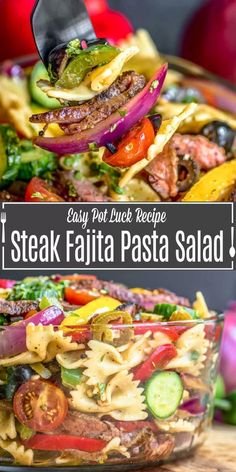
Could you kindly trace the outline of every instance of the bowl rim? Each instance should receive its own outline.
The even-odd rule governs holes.
[[[224,313],[221,313],[216,316],[217,317],[193,319],[174,321],[154,321],[146,322],[135,320],[131,323],[127,324],[105,323],[99,323],[99,327],[109,328],[115,330],[119,330],[131,328],[131,329],[138,328],[143,328],[147,331],[150,329],[157,328],[182,327],[193,327],[197,325],[210,326],[218,325],[223,323],[225,318]],[[67,334],[75,332],[92,331],[96,329],[92,324],[88,324],[68,325],[64,324],[56,325],[52,323],[45,325],[40,324],[34,326],[42,326],[46,327],[51,326],[54,328],[62,330]],[[24,319],[10,325],[0,326],[0,333],[10,329],[14,329],[25,328],[29,325],[34,325],[34,323],[28,323],[24,325]]]
[[[224,313],[220,313],[217,317],[194,319],[174,321],[152,321],[148,322],[133,320],[133,323],[125,324],[115,324],[117,323],[105,324],[99,323],[99,327],[109,327],[117,330],[127,328],[147,328],[147,332],[149,328],[157,327],[162,328],[187,326],[189,327],[199,325],[215,325],[220,324],[224,321],[225,317]],[[92,330],[92,324],[78,325],[71,326],[64,324],[59,328],[73,331],[78,330],[88,330],[88,329]]]

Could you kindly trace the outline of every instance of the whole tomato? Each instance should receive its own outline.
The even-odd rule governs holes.
[[[0,0],[0,60],[10,59],[29,54],[35,53],[36,49],[30,26],[30,17],[32,9],[35,3],[35,0]]]
[[[193,61],[199,64],[205,68],[235,83],[236,83],[236,0],[207,0],[200,9],[194,16],[188,25],[183,40],[182,53],[184,57]]]

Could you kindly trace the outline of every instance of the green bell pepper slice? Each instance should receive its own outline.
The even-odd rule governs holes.
[[[78,86],[82,82],[85,77],[93,68],[104,65],[110,62],[118,55],[120,51],[115,47],[108,45],[98,45],[83,50],[78,54],[76,58],[72,59],[67,66],[56,83],[55,86],[63,88],[72,89]]]
[[[67,387],[74,387],[79,384],[80,384],[83,373],[82,369],[79,368],[75,369],[67,369],[63,367],[61,367],[61,376],[63,385]]]

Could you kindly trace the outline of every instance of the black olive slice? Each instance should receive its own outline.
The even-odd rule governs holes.
[[[179,192],[184,192],[190,189],[194,183],[198,180],[200,173],[200,168],[197,162],[192,159],[189,155],[185,155],[183,156],[178,156],[178,180],[177,185]]]
[[[234,141],[236,136],[236,132],[225,122],[217,120],[215,120],[205,125],[201,130],[201,134],[207,138],[212,142],[216,143],[219,147],[223,147],[225,149],[226,153],[229,153],[232,149]]]

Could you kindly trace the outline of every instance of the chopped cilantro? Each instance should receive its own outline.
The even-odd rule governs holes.
[[[82,178],[81,172],[80,171],[76,171],[74,175],[74,178],[77,180],[81,180]]]
[[[36,192],[32,194],[31,197],[40,199],[41,200],[45,200],[45,196],[41,193],[40,192]]]
[[[44,297],[61,299],[63,295],[64,287],[68,285],[68,281],[61,281],[54,283],[50,278],[46,277],[35,277],[31,278],[27,278],[16,284],[14,286],[9,296],[9,300],[15,301],[20,300],[34,300],[41,299]]]
[[[89,149],[91,152],[95,152],[99,150],[98,146],[96,142],[92,142],[94,143],[89,143]]]
[[[74,185],[70,182],[69,181],[67,185],[68,189],[68,196],[73,198],[78,196],[77,190],[76,189]]]
[[[191,351],[190,355],[191,361],[196,361],[198,360],[200,355],[199,352],[195,351]]]
[[[70,41],[67,46],[66,52],[69,57],[72,57],[77,55],[81,53],[81,43],[79,39],[75,39],[71,41]]]
[[[112,183],[111,187],[114,192],[120,195],[123,195],[124,193],[124,189],[122,189],[119,185]]]
[[[63,169],[70,170],[77,170],[78,166],[79,166],[79,162],[82,157],[82,154],[73,154],[75,155],[66,156],[61,158],[60,163],[60,164]]]
[[[104,383],[99,383],[98,385],[99,389],[100,397],[103,395],[104,395],[106,387],[106,384]]]
[[[127,115],[127,111],[123,110],[118,110],[119,113],[121,117],[125,117]]]
[[[159,86],[159,81],[158,80],[154,80],[151,85],[150,88],[151,94],[156,88],[157,90],[158,84]]]

